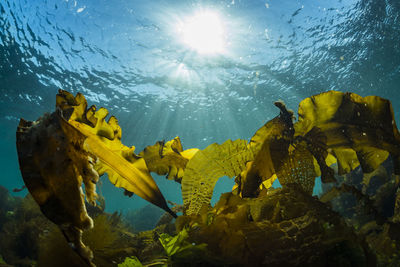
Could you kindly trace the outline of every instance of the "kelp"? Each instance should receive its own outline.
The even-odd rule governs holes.
[[[199,212],[203,205],[208,204],[211,199],[214,186],[220,177],[226,176],[231,177],[238,175],[242,172],[246,165],[246,163],[254,158],[252,150],[248,148],[248,144],[247,141],[238,139],[234,141],[228,140],[224,143],[220,145],[216,143],[210,145],[203,150],[198,151],[188,163],[182,180],[182,195],[186,214],[196,214]]]
[[[134,154],[135,146],[127,147],[121,143],[121,129],[116,118],[112,115],[106,123],[105,119],[109,112],[104,108],[100,108],[97,112],[95,107],[86,108],[87,104],[84,96],[78,93],[75,98],[68,92],[60,90],[57,96],[57,106],[61,109],[63,114],[68,113],[72,113],[67,120],[69,125],[70,125],[84,136],[84,148],[92,155],[98,159],[94,167],[100,176],[107,171],[110,181],[117,187],[121,187],[128,191],[133,193],[173,214],[167,205],[164,198],[149,172],[146,163],[144,159]],[[68,128],[67,132],[72,130]]]
[[[299,106],[299,120],[294,124],[294,113],[281,102],[274,103],[280,110],[280,114],[268,122],[256,132],[249,142],[245,140],[227,141],[222,144],[212,144],[203,150],[193,149],[184,150],[179,137],[167,142],[162,141],[148,147],[136,156],[134,152],[135,147],[127,147],[121,143],[121,129],[116,118],[112,117],[106,122],[108,111],[103,108],[87,107],[87,103],[82,94],[73,95],[61,90],[57,96],[57,111],[46,115],[35,122],[28,122],[21,119],[17,134],[17,145],[22,174],[26,185],[46,216],[58,225],[68,240],[88,264],[92,264],[91,252],[81,241],[82,230],[92,227],[92,219],[87,215],[81,184],[85,184],[86,200],[95,205],[97,196],[95,185],[101,175],[107,172],[111,181],[115,186],[124,188],[129,195],[134,193],[174,215],[149,173],[155,172],[182,183],[182,193],[184,204],[184,218],[191,220],[202,210],[207,210],[196,218],[207,225],[212,225],[218,216],[210,211],[209,204],[215,184],[221,176],[237,177],[234,192],[238,205],[242,199],[267,197],[270,193],[260,194],[270,187],[275,179],[279,179],[284,189],[295,188],[310,197],[314,184],[315,177],[320,176],[323,184],[335,181],[332,165],[336,162],[339,174],[345,174],[360,166],[365,173],[373,171],[390,155],[396,173],[400,173],[400,135],[396,126],[390,101],[374,96],[362,97],[355,94],[332,91],[313,96],[302,101]],[[228,246],[225,252],[232,256],[237,252],[239,256],[246,235],[256,235],[271,228],[269,223],[253,225],[247,234],[241,229],[223,240],[236,247]],[[236,227],[248,219],[248,204],[235,208],[228,206],[217,212],[232,213],[235,209],[234,220],[223,218],[218,228],[210,232],[209,236],[226,227]],[[280,201],[272,213],[263,209],[262,213],[267,213],[277,220],[285,215],[279,212]],[[257,239],[253,245],[255,250],[261,241]],[[260,214],[250,214],[252,219]]]
[[[230,171],[237,176],[235,180],[237,184],[234,191],[242,197],[256,197],[262,188],[269,188],[275,179],[279,178],[283,186],[293,183],[298,184],[311,195],[316,176],[320,176],[323,183],[335,182],[334,172],[330,165],[337,163],[340,175],[352,170],[360,164],[364,172],[370,172],[377,168],[390,154],[394,163],[395,173],[400,172],[400,136],[396,126],[390,101],[374,96],[364,97],[351,93],[345,93],[330,91],[303,100],[299,106],[299,122],[293,123],[293,111],[287,109],[283,102],[274,103],[280,110],[280,114],[260,128],[251,139],[248,145],[229,151],[224,154],[210,150],[213,154],[201,157],[201,150],[187,164],[187,169],[182,181],[182,193],[187,214],[199,214],[200,208],[209,203],[216,180]],[[237,155],[248,155],[239,160],[234,168],[231,161]]]
[[[312,195],[314,186],[315,178],[318,176],[315,170],[314,159],[311,153],[307,148],[307,144],[304,142],[300,142],[295,145],[291,144],[288,149],[288,153],[287,157],[283,159],[283,163],[281,168],[277,171],[277,177],[279,177],[279,181],[282,186],[293,183],[297,183],[306,192],[310,195]]]
[[[87,103],[83,95],[79,93],[75,97],[66,91],[60,90],[56,100],[57,109],[54,113],[45,115],[34,122],[21,120],[17,130],[17,148],[20,167],[25,184],[45,216],[59,226],[67,240],[88,265],[92,265],[92,252],[82,242],[81,237],[84,230],[93,227],[92,219],[87,215],[81,184],[84,182],[87,202],[96,205],[96,190],[95,185],[101,175],[107,172],[110,180],[115,186],[124,188],[128,191],[136,194],[176,216],[169,208],[165,200],[151,176],[143,159],[134,154],[134,147],[126,147],[121,142],[121,129],[116,118],[112,116],[108,122],[104,121],[109,112],[103,108],[97,109],[93,106],[87,109]]]
[[[237,175],[236,181],[239,185],[239,193],[244,197],[255,196],[260,184],[264,182],[267,187],[271,186],[276,177],[277,170],[281,169],[284,159],[289,156],[288,149],[294,132],[292,119],[294,113],[286,109],[285,105],[281,102],[274,103],[281,111],[280,115],[268,122],[256,132],[249,142],[239,139],[234,141],[228,140],[221,145],[215,143],[196,153],[192,159],[188,162],[182,182],[182,193],[185,209],[185,214],[189,215],[194,214],[198,214],[204,205],[208,205],[211,199],[214,186],[220,177],[225,176],[232,177]]]
[[[395,174],[400,174],[400,135],[395,123],[392,105],[389,100],[384,99],[377,96],[372,96],[362,97],[353,93],[345,93],[334,91],[330,91],[307,98],[300,103],[299,108],[299,121],[295,124],[296,136],[303,136],[310,132],[314,127],[318,127],[326,139],[326,145],[329,149],[329,153],[333,155],[337,160],[340,175],[344,174],[360,165],[365,173],[371,172],[379,166],[390,154],[393,161]]]
[[[6,265],[6,263],[1,255],[0,256],[0,264],[2,265]]]
[[[199,216],[179,216],[176,222],[177,229],[188,232],[187,242],[198,244],[206,243],[211,256],[218,257],[222,263],[218,266],[329,266],[333,265],[352,266],[366,266],[367,263],[375,266],[375,258],[368,249],[364,240],[356,236],[351,227],[347,226],[339,214],[333,211],[317,199],[304,192],[302,188],[294,183],[283,188],[271,190],[269,194],[253,198],[242,198],[231,193],[222,194],[218,202],[207,214],[203,213]],[[205,256],[203,262],[209,259]]]
[[[249,142],[249,147],[254,153],[255,157],[247,164],[246,168],[235,181],[238,183],[238,193],[243,197],[254,197],[257,195],[260,184],[264,183],[264,186],[268,187],[272,185],[273,181],[277,178],[276,173],[282,166],[284,159],[288,157],[288,149],[292,139],[294,131],[293,124],[293,111],[287,109],[283,103],[284,102],[276,102],[275,104],[280,110],[280,114],[260,128],[256,132]]]
[[[73,131],[69,136],[65,134],[62,128],[62,117],[57,113],[44,116],[35,122],[28,122],[21,119],[17,134],[17,149],[22,176],[27,187],[43,213],[47,218],[59,226],[67,240],[75,249],[80,256],[91,266],[92,252],[81,241],[82,231],[93,227],[93,222],[87,213],[81,186],[82,181],[87,185],[88,199],[94,200],[95,193],[91,184],[99,178],[93,170],[93,163],[89,159],[89,154],[81,149],[84,141],[79,134]]]
[[[188,235],[186,229],[181,230],[176,236],[173,237],[169,235],[164,233],[160,235],[159,239],[166,252],[167,256],[171,257],[179,253],[181,253],[185,250],[196,248],[197,249],[204,249],[206,246],[206,244],[195,245],[187,241]]]
[[[49,226],[53,225],[49,220],[44,217],[37,204],[34,200],[31,195],[28,194],[25,198],[15,197],[10,195],[8,196],[7,211],[5,221],[0,222],[0,251],[8,265],[6,266],[32,266],[36,261],[40,250],[39,245],[42,239],[41,238],[45,233]]]
[[[167,175],[167,178],[172,180],[172,179],[180,183],[182,179],[187,162],[197,153],[198,149],[195,148],[186,150],[184,151],[179,137],[175,137],[175,138],[167,142],[162,141],[158,141],[155,145],[151,146],[147,146],[143,151],[139,153],[139,156],[143,157],[150,172],[154,172],[160,175]]]
[[[305,137],[294,139],[293,112],[287,109],[283,102],[275,102],[281,113],[258,130],[251,139],[249,143],[243,140],[237,140],[233,142],[229,140],[222,145],[212,144],[204,150],[197,152],[193,158],[188,162],[182,182],[182,194],[185,207],[185,215],[198,214],[203,206],[208,204],[212,196],[213,189],[218,179],[225,175],[229,177],[237,176],[235,180],[237,184],[235,192],[243,197],[257,197],[261,183],[265,188],[269,188],[278,176],[284,184],[297,183],[301,184],[311,195],[315,177],[318,175],[314,170],[314,161],[313,152],[317,155]],[[318,157],[326,159],[318,154]],[[322,165],[321,169],[326,168]]]

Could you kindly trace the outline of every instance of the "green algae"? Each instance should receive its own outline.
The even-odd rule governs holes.
[[[123,263],[118,264],[118,267],[143,267],[143,266],[137,257],[133,256],[131,257],[127,257]]]

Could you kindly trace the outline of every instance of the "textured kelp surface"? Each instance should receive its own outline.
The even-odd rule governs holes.
[[[268,195],[254,199],[248,198],[244,199],[230,193],[224,194],[214,208],[207,213],[196,218],[179,217],[177,224],[180,229],[184,224],[190,233],[190,241],[196,243],[206,243],[211,251],[220,257],[226,262],[248,266],[326,266],[330,264],[335,265],[345,261],[353,266],[365,266],[370,256],[366,244],[357,237],[341,218],[338,214],[329,209],[322,203],[306,194],[300,189],[290,186],[283,189],[272,190]],[[351,252],[347,255],[343,253],[337,253],[341,250]]]
[[[250,140],[228,140],[222,144],[212,144],[204,149],[184,149],[179,137],[167,142],[160,141],[135,155],[133,148],[121,144],[121,130],[115,117],[105,121],[108,111],[103,108],[88,107],[82,94],[74,96],[62,90],[57,96],[57,111],[34,122],[21,121],[17,134],[17,145],[21,169],[26,186],[46,217],[58,225],[67,241],[71,243],[78,254],[71,254],[88,265],[107,266],[111,258],[114,263],[143,265],[204,266],[255,266],[310,265],[315,266],[338,265],[358,266],[399,265],[400,231],[400,214],[399,173],[400,137],[389,101],[376,96],[362,97],[355,94],[332,91],[310,97],[300,102],[297,123],[293,112],[282,102],[275,102],[281,113],[258,130]],[[105,171],[114,185],[124,188],[127,195],[136,194],[170,213],[161,217],[155,229],[134,234],[109,220],[100,210],[93,216],[86,211],[102,199],[96,195],[95,184]],[[183,207],[176,206],[171,211],[149,172],[154,172],[182,184]],[[224,194],[214,208],[209,204],[215,184],[221,176],[235,177],[236,184],[231,192]],[[319,198],[311,196],[315,179],[319,175],[323,183],[323,194]],[[62,252],[61,246],[53,252],[35,254],[43,263],[44,255]],[[177,211],[183,211],[176,221],[176,230],[171,221]],[[271,189],[271,185],[278,178],[283,188]],[[107,238],[97,240],[101,231]],[[66,245],[63,237],[59,235],[60,244]],[[81,190],[81,183],[85,184],[86,195]],[[134,250],[118,249],[129,245]],[[42,252],[54,247],[41,247]]]
[[[189,214],[197,214],[204,205],[208,205],[212,197],[212,193],[216,183],[219,178],[224,176],[233,177],[238,175],[244,170],[246,163],[254,158],[252,150],[248,148],[247,141],[238,139],[234,141],[229,140],[220,145],[215,143],[202,150],[198,151],[189,162],[185,171],[182,182],[182,195],[186,213]]]

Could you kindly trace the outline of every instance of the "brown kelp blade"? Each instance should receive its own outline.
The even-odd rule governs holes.
[[[353,93],[346,93],[335,91],[329,91],[304,99],[299,105],[299,120],[295,125],[296,135],[307,135],[313,128],[317,127],[326,138],[326,145],[332,155],[336,157],[340,173],[343,174],[361,164],[363,171],[367,173],[371,172],[379,166],[390,154],[394,165],[395,173],[400,174],[400,135],[395,122],[392,105],[389,100],[376,96],[370,96],[362,97]]]
[[[57,225],[67,238],[68,242],[72,244],[75,250],[89,266],[94,266],[92,262],[93,255],[90,249],[82,243],[82,232],[93,227],[93,221],[87,213],[81,186],[82,181],[85,185],[86,199],[91,202],[96,200],[95,185],[98,178],[97,173],[93,171],[93,166],[89,154],[81,149],[84,140],[78,135],[71,137],[71,133],[67,136],[61,126],[63,119],[55,112],[51,114],[46,114],[34,122],[21,119],[16,133],[18,157],[21,173],[27,188],[45,216]]]

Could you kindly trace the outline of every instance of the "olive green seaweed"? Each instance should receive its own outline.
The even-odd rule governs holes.
[[[143,266],[137,257],[133,256],[129,257],[127,257],[123,263],[118,264],[118,267],[143,267]]]

